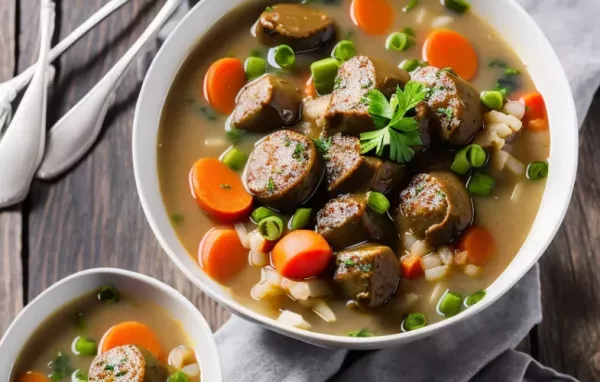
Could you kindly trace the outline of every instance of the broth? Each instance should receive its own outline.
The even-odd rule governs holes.
[[[223,17],[198,44],[192,51],[179,72],[165,101],[157,145],[159,181],[165,207],[173,219],[173,224],[180,240],[192,257],[196,258],[199,244],[204,234],[219,223],[208,218],[190,195],[188,179],[190,169],[200,157],[218,157],[231,145],[224,132],[226,118],[210,111],[202,93],[203,78],[211,63],[222,57],[231,55],[243,59],[256,50],[267,52],[250,32],[266,3],[249,3]],[[283,309],[289,309],[302,314],[314,331],[343,335],[358,329],[367,328],[376,335],[399,333],[403,315],[411,311],[424,313],[429,324],[444,319],[437,311],[436,298],[429,300],[435,288],[468,294],[485,289],[502,273],[518,251],[528,234],[538,209],[545,186],[545,181],[536,182],[505,176],[500,176],[492,197],[474,197],[475,223],[489,230],[496,240],[496,253],[479,277],[471,277],[458,270],[440,283],[429,282],[422,278],[415,280],[402,279],[395,294],[413,293],[419,296],[418,301],[407,310],[398,299],[392,299],[382,307],[372,310],[355,310],[346,308],[346,300],[338,299],[328,301],[337,318],[336,324],[329,323],[285,296],[267,301],[254,299],[249,291],[260,279],[261,268],[249,266],[236,278],[227,285],[235,299],[246,306],[275,319]],[[431,29],[431,23],[440,16],[451,17],[450,22],[443,27],[462,33],[473,43],[479,58],[480,68],[472,83],[477,89],[493,89],[505,69],[487,66],[489,61],[501,59],[519,71],[520,93],[536,90],[525,65],[493,29],[472,12],[456,15],[444,9],[437,0],[422,0],[417,8],[409,13],[402,13],[400,2],[394,2],[396,17],[391,31],[411,27],[416,32],[416,46],[404,52],[389,51],[385,49],[386,36],[369,36],[359,31],[348,15],[351,1],[343,1],[338,5],[310,4],[322,10],[336,22],[341,37],[350,36],[359,54],[376,57],[395,64],[410,58],[420,58],[424,38]],[[512,155],[524,163],[546,160],[549,154],[549,133],[535,132],[523,129],[512,144]],[[295,72],[282,74],[301,87],[309,74],[305,65]],[[255,142],[265,135],[247,134],[237,146],[248,153],[252,151]],[[328,50],[320,54],[299,55],[297,59],[309,62],[330,55]]]

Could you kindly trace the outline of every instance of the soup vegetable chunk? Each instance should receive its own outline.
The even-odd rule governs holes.
[[[159,307],[136,301],[120,295],[115,288],[108,286],[100,289],[97,294],[85,296],[70,304],[45,323],[32,335],[19,356],[13,370],[12,381],[19,382],[69,381],[81,382],[85,381],[106,382],[113,381],[134,382],[200,382],[200,368],[183,332],[178,323]]]
[[[319,332],[354,337],[378,336],[416,330],[457,314],[485,298],[488,286],[504,271],[525,240],[537,212],[549,170],[549,126],[543,96],[536,91],[524,65],[506,43],[462,1],[328,0],[324,1],[248,2],[220,20],[191,53],[175,80],[164,105],[157,146],[160,188],[175,230],[186,249],[206,274],[225,286],[239,302],[286,325]]]

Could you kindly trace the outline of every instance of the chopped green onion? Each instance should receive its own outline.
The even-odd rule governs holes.
[[[262,220],[268,217],[274,216],[278,216],[274,211],[266,207],[261,206],[254,210],[251,215],[251,219],[257,224]]]
[[[455,315],[459,313],[461,305],[462,300],[462,296],[460,294],[448,291],[440,298],[438,303],[437,310],[439,314],[446,317],[450,317]]]
[[[466,307],[470,307],[475,304],[482,300],[485,296],[486,295],[486,291],[484,290],[480,290],[468,296],[465,300],[464,304]]]
[[[359,329],[361,330],[351,331],[346,334],[350,337],[371,337],[374,335],[367,329]]]
[[[228,130],[226,130],[226,136],[229,141],[234,144],[236,144],[240,142],[242,138],[243,132],[240,130],[230,125]]]
[[[491,177],[487,175],[478,172],[474,172],[470,178],[467,184],[467,189],[471,194],[479,196],[489,196],[494,188],[495,186],[495,180]]]
[[[414,330],[419,329],[427,325],[426,317],[421,313],[409,313],[405,318],[402,324],[402,329],[405,331],[410,331]]]
[[[412,72],[413,71],[419,67],[419,60],[413,59],[408,59],[403,61],[402,61],[400,65],[401,69],[402,69],[408,72]]]
[[[103,302],[113,303],[118,302],[119,298],[119,293],[116,289],[111,286],[103,286],[99,291],[97,295],[98,300],[102,301]]]
[[[472,144],[463,148],[456,153],[454,160],[452,164],[451,169],[455,172],[460,175],[466,175],[470,171],[472,167],[478,168],[483,166],[486,162],[487,157],[485,152],[481,146],[476,144]]]
[[[409,3],[405,6],[402,9],[402,11],[406,13],[410,11],[414,8],[419,4],[419,0],[409,0]]]
[[[444,6],[448,9],[454,12],[462,14],[467,12],[470,8],[470,4],[467,1],[463,0],[442,0]]]
[[[327,58],[313,62],[310,67],[315,87],[319,95],[323,95],[331,93],[334,88],[335,81],[340,65],[339,61],[334,58]]]
[[[521,71],[515,68],[513,68],[509,67],[505,69],[504,74],[508,76],[520,75],[521,73]]]
[[[287,45],[283,44],[273,48],[273,59],[278,66],[282,68],[286,68],[290,67],[294,65],[296,60],[295,54],[292,48]]]
[[[72,377],[72,382],[87,382],[88,380],[88,375],[85,373],[78,369],[78,370],[75,371]]]
[[[343,62],[348,60],[356,55],[356,50],[353,42],[348,40],[342,40],[337,43],[332,52],[332,57],[337,59]]]
[[[390,203],[386,196],[381,193],[372,191],[367,194],[367,205],[373,210],[379,214],[383,214],[387,212],[390,207]]]
[[[470,163],[473,167],[478,168],[483,167],[486,162],[486,153],[480,145],[475,144],[471,144],[468,149],[467,153],[468,159]]]
[[[312,208],[299,208],[294,214],[291,219],[290,226],[291,230],[297,230],[302,229],[307,227],[310,223],[312,212]]]
[[[276,240],[283,234],[284,226],[283,222],[281,218],[277,216],[272,216],[262,219],[258,224],[258,229],[260,234],[266,239],[270,241]]]
[[[504,103],[504,95],[499,91],[496,90],[492,91],[485,91],[481,92],[480,97],[482,103],[487,107],[493,110],[497,110],[501,109]]]
[[[183,371],[179,371],[168,377],[167,382],[188,382],[189,380],[185,373],[181,372]]]
[[[549,170],[549,166],[547,162],[543,161],[534,161],[529,164],[527,168],[527,175],[528,179],[536,181],[541,180],[547,178]]]
[[[238,171],[244,168],[247,160],[247,155],[237,148],[238,147],[233,146],[222,156],[222,162],[234,171]]]
[[[244,65],[246,74],[247,81],[251,81],[263,75],[266,71],[266,62],[263,58],[251,56],[247,58]]]
[[[406,33],[402,32],[395,32],[390,34],[386,40],[386,49],[396,51],[404,51],[411,47],[414,43],[413,38]]]
[[[97,345],[95,341],[91,339],[83,337],[76,337],[73,343],[72,348],[75,354],[79,355],[88,356],[95,356],[97,353]]]

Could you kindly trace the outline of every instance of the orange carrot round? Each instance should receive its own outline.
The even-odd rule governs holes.
[[[467,251],[467,259],[469,263],[480,266],[485,265],[495,253],[496,249],[495,239],[488,230],[480,226],[472,226],[463,233],[459,241],[459,248],[463,251]]]
[[[305,85],[304,94],[308,97],[316,98],[318,96],[315,85],[314,84],[314,80],[312,76],[310,76]]]
[[[235,172],[222,162],[215,158],[202,158],[195,163],[190,173],[190,185],[192,193],[198,204],[207,214],[223,222],[233,222],[245,219],[251,211],[253,198],[245,189],[239,174]]]
[[[423,59],[433,66],[439,68],[444,68],[449,67],[460,76],[466,80],[470,80],[475,76],[478,66],[478,59],[474,48],[470,41],[460,34],[450,30],[440,29],[434,31],[429,34],[424,44],[422,53]]]
[[[313,231],[305,230],[295,230],[283,237],[274,247],[272,253],[272,263],[279,273],[285,277],[299,279],[304,279],[318,276],[326,269],[333,255],[331,248],[325,239],[319,234]]]
[[[221,284],[225,284],[240,272],[248,263],[248,249],[244,248],[236,231],[232,229],[219,229],[213,228],[205,235],[200,244],[199,248],[198,261],[208,275],[213,279]]]
[[[47,382],[49,381],[47,377],[41,373],[37,372],[29,371],[23,374],[22,374],[18,377],[17,382]]]
[[[139,346],[147,350],[157,359],[162,360],[164,355],[162,347],[155,333],[147,326],[141,323],[133,321],[127,321],[115,325],[106,331],[100,342],[99,348],[101,354],[106,352],[116,347],[127,345],[134,345]]]
[[[204,95],[206,99],[213,108],[220,113],[226,115],[231,113],[234,109],[237,95],[244,85],[246,81],[246,75],[242,61],[236,58],[232,58],[228,57],[217,60],[210,66],[205,76],[204,83]]]
[[[421,264],[421,257],[413,255],[408,255],[401,258],[401,268],[403,277],[408,279],[412,279],[417,278],[424,274],[424,271]]]
[[[523,119],[523,123],[525,127],[533,131],[544,131],[549,129],[546,105],[542,95],[537,91],[526,94],[519,100],[526,105],[526,111]]]
[[[385,34],[392,24],[394,19],[394,12],[388,0],[352,0],[350,11],[352,20],[361,30],[370,35],[378,35]]]

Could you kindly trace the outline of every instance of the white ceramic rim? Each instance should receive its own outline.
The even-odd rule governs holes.
[[[169,297],[173,299],[188,312],[192,315],[201,332],[205,333],[206,341],[201,344],[194,344],[195,353],[199,354],[197,348],[202,347],[207,349],[201,353],[207,355],[200,362],[203,376],[206,370],[206,375],[215,381],[222,381],[222,374],[219,353],[210,327],[205,319],[195,306],[180,293],[170,286],[149,276],[136,272],[115,268],[94,268],[75,273],[60,280],[41,293],[23,308],[8,328],[0,341],[0,350],[7,346],[6,341],[13,336],[23,338],[23,347],[34,332],[20,333],[15,332],[20,329],[22,318],[34,313],[40,309],[40,303],[52,294],[54,290],[75,279],[84,278],[93,275],[111,274],[131,279],[148,285],[153,288],[164,291]],[[55,310],[45,317],[37,319],[41,324],[47,319],[58,312],[61,308],[70,303],[73,299],[65,299]],[[2,357],[12,357],[12,363],[16,362],[17,357],[22,349],[18,349],[15,354],[7,354],[3,352]],[[40,326],[37,325],[34,331]]]
[[[552,93],[552,97],[547,99],[552,146],[549,160],[551,169],[538,215],[527,239],[513,261],[487,290],[487,295],[480,303],[453,317],[416,331],[368,338],[356,338],[318,333],[285,326],[272,319],[249,309],[224,294],[223,288],[207,277],[190,257],[176,237],[162,202],[156,172],[156,134],[163,104],[170,86],[193,44],[181,44],[188,33],[196,33],[195,41],[211,26],[193,21],[209,15],[220,15],[209,20],[214,23],[234,5],[244,0],[203,0],[194,7],[178,25],[165,42],[153,62],[145,78],[135,112],[133,136],[133,158],[135,179],[142,206],[150,225],[162,247],[183,273],[206,294],[237,315],[282,334],[317,345],[357,349],[378,349],[409,342],[429,335],[436,331],[450,326],[482,311],[507,292],[537,261],[545,251],[559,228],[568,208],[576,176],[578,152],[578,128],[574,102],[566,76],[552,47],[535,22],[515,0],[484,0],[473,2],[473,10],[488,21],[495,19],[495,23],[510,22],[520,22],[527,25],[528,36],[505,38],[509,41],[518,41],[519,47],[512,46],[520,56],[528,45],[545,52],[543,56],[544,63],[534,62],[536,67],[546,67],[551,71],[555,81],[542,83],[536,79],[543,74],[530,73],[540,92],[545,95]],[[153,133],[153,154],[149,149],[146,135],[150,129]],[[552,201],[547,189],[552,186]],[[147,163],[150,159],[155,160],[150,168]],[[562,154],[560,160],[555,159],[557,153]],[[497,20],[509,16],[510,20]],[[161,228],[165,221],[168,227]]]

